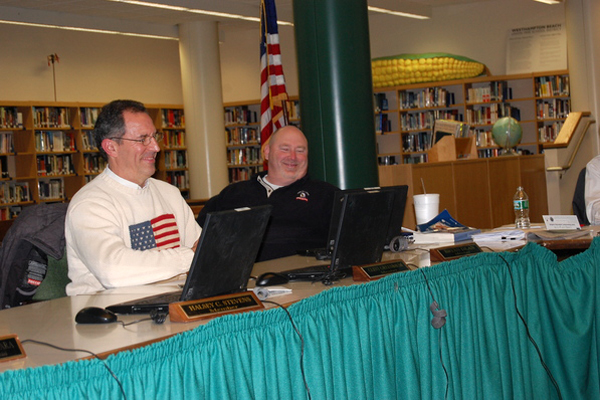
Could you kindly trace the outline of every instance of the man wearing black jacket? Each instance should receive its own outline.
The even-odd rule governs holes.
[[[307,139],[299,129],[293,126],[287,126],[280,129],[273,134],[264,150],[264,154],[269,169],[254,176],[249,180],[232,184],[223,189],[219,194],[208,201],[196,220],[203,227],[207,212],[269,204],[273,206],[271,217],[256,261],[261,261],[295,254],[299,250],[326,247],[334,194],[338,188],[328,183],[310,179],[307,173],[308,161],[308,150]]]

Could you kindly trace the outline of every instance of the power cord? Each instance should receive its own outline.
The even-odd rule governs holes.
[[[287,309],[282,305],[276,302],[269,300],[262,300],[263,303],[269,303],[281,308],[285,311],[291,323],[293,328],[301,341],[300,367],[303,380],[304,384],[309,400],[312,399],[309,386],[308,385],[304,368],[304,341],[303,337],[297,328],[291,315]]]
[[[47,346],[61,351],[80,352],[86,353],[91,355],[97,359],[102,362],[102,363],[117,383],[119,387],[123,397],[126,400],[127,398],[122,385],[120,381],[105,361],[105,360],[101,359],[98,355],[90,351],[81,349],[74,349],[64,348],[45,342],[32,339],[26,339],[20,342],[23,344],[30,343]]]
[[[427,277],[423,270],[424,269],[419,268],[419,270],[422,274],[424,278],[429,292],[432,298],[432,302],[430,305],[430,310],[434,316],[431,322],[432,326],[439,331],[438,337],[439,353],[440,360],[446,379],[445,400],[448,396],[449,388],[449,378],[448,373],[443,360],[442,345],[442,328],[446,322],[447,311],[443,309],[440,310],[437,301],[436,301]]]
[[[542,365],[555,389],[556,389],[559,399],[562,400],[562,395],[558,384],[550,370],[544,360],[540,350],[536,342],[532,336],[531,336],[529,328],[527,323],[518,308],[516,291],[514,283],[514,279],[512,273],[510,265],[506,259],[500,254],[500,258],[504,261],[508,269],[514,300],[514,304],[516,312],[523,324],[525,328],[527,336],[529,340],[533,345],[536,351]]]

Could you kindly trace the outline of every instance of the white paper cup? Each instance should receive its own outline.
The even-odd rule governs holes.
[[[420,195],[414,195],[413,198],[414,205],[417,225],[419,225],[428,222],[439,214],[439,194],[422,194]]]

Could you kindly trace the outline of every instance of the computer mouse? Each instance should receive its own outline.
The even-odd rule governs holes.
[[[75,318],[75,322],[82,324],[101,324],[112,323],[117,321],[117,315],[111,311],[105,309],[100,307],[87,307],[80,310],[77,314]]]
[[[256,280],[255,286],[271,286],[285,284],[289,282],[289,278],[285,275],[273,272],[268,272],[259,276]]]

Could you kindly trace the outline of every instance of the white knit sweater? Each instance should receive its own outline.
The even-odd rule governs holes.
[[[192,211],[177,188],[165,182],[150,178],[145,187],[136,189],[125,186],[113,178],[106,170],[77,192],[69,204],[65,226],[69,275],[72,282],[67,285],[67,295],[73,295],[91,293],[111,288],[142,285],[167,279],[188,271],[193,257],[193,252],[191,248],[200,235],[201,229],[195,219]],[[176,226],[167,229],[167,238],[161,239],[155,227],[149,225],[153,220],[169,214],[173,215]],[[135,245],[138,223],[149,232],[151,246],[155,240],[158,246],[144,251],[146,240],[140,240]]]

